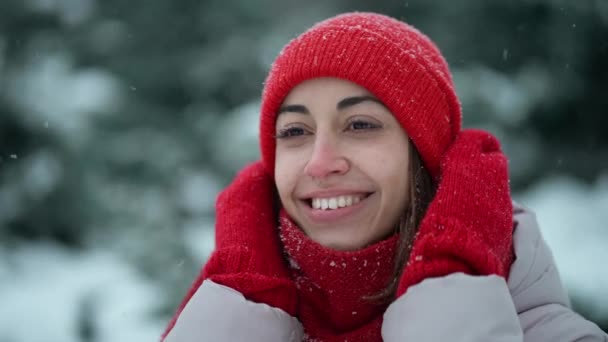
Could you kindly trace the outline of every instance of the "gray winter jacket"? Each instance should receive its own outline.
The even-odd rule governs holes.
[[[389,306],[384,315],[382,330],[383,340],[387,342],[418,341],[509,341],[608,341],[608,336],[595,325],[571,310],[550,250],[542,238],[534,213],[517,206],[514,218],[517,224],[514,234],[514,244],[516,260],[512,266],[508,282],[497,276],[471,276],[459,273],[444,277],[428,279],[413,287]],[[276,342],[302,341],[304,336],[302,325],[296,319],[279,309],[246,300],[238,291],[209,281],[204,281],[182,312],[171,332],[166,337],[165,342],[224,341]]]

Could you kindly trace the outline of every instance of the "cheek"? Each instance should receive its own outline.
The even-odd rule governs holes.
[[[396,157],[391,161],[387,161],[385,165],[389,165],[391,166],[386,168],[387,172],[387,182],[393,185],[394,196],[396,200],[396,203],[402,203],[401,207],[405,207],[407,201],[409,196],[410,177],[409,166],[410,162],[407,148],[405,153]]]
[[[364,171],[377,185],[382,193],[383,200],[385,204],[384,210],[390,211],[392,215],[395,210],[399,212],[406,207],[409,197],[410,178],[409,169],[410,160],[409,151],[409,145],[401,141],[392,141],[391,143],[385,144],[364,150],[364,153],[359,153],[357,157],[358,163]]]
[[[387,167],[387,177],[390,183],[394,184],[396,189],[398,188],[402,192],[408,190],[410,181],[409,164],[409,159],[406,155],[402,157],[393,159],[391,162],[387,161],[385,165],[390,165],[390,167]]]
[[[286,206],[285,202],[289,201],[290,196],[294,190],[299,176],[303,167],[301,165],[301,158],[300,161],[295,153],[291,153],[277,149],[275,161],[275,181],[279,195],[284,206]]]
[[[368,175],[383,188],[389,185],[393,187],[398,187],[403,189],[404,184],[408,184],[409,157],[407,148],[395,148],[395,145],[386,146],[381,147],[370,147],[358,149],[354,155],[355,164],[359,166]],[[405,151],[396,155],[395,151]]]

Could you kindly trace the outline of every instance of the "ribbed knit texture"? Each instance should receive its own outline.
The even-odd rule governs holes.
[[[411,252],[409,260],[399,284],[397,296],[405,293],[409,287],[429,277],[438,277],[457,272],[463,272],[474,275],[486,275],[495,274],[506,278],[514,258],[512,247],[513,219],[513,210],[509,187],[507,159],[501,151],[498,140],[489,133],[478,130],[465,130],[459,135],[441,163],[441,176],[437,192],[422,221]]]
[[[425,165],[433,176],[438,176],[440,158],[461,128],[461,110],[447,64],[437,48],[427,37],[414,28],[400,21],[383,15],[371,13],[347,13],[320,22],[285,46],[273,64],[266,80],[262,98],[260,131],[261,153],[263,161],[269,173],[274,174],[275,150],[275,125],[277,113],[284,99],[295,86],[305,80],[320,77],[335,77],[351,81],[364,87],[381,100],[396,117],[410,137],[420,154]]]
[[[367,342],[382,341],[381,336],[382,317],[389,303],[378,304],[364,298],[378,293],[386,287],[391,279],[398,237],[397,235],[357,251],[337,251],[324,247],[308,238],[293,222],[283,210],[280,215],[280,235],[289,258],[291,274],[298,288],[298,304],[297,317],[304,326],[307,341],[332,341]]]
[[[295,283],[291,280],[279,240],[277,216],[273,211],[273,181],[265,171],[261,161],[248,166],[238,174],[233,183],[219,195],[216,205],[216,244],[215,249],[207,263],[187,294],[165,332],[163,339],[172,328],[182,310],[204,280],[209,279],[215,282],[232,288],[240,292],[249,300],[279,308],[291,315],[295,315],[297,300]]]

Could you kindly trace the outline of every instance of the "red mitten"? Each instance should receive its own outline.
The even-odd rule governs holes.
[[[165,335],[170,331],[183,308],[202,283],[208,279],[236,290],[243,294],[249,300],[279,308],[293,316],[295,315],[297,299],[297,291],[294,283],[290,278],[278,236],[278,219],[273,208],[273,198],[274,184],[260,161],[248,166],[239,173],[236,178],[218,197],[216,204],[216,242],[215,249],[202,271],[187,294],[170,324]]]
[[[456,272],[462,272],[474,275],[486,275],[495,274],[506,278],[514,257],[512,249],[513,211],[509,185],[507,159],[501,151],[499,141],[489,133],[479,130],[465,130],[460,133],[446,153],[440,165],[440,178],[436,194],[420,224],[409,259],[399,283],[397,296],[403,295],[409,287],[418,283],[427,278],[444,276]]]

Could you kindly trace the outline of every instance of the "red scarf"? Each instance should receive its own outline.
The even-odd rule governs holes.
[[[356,251],[338,251],[326,248],[308,238],[282,209],[280,216],[280,236],[289,259],[291,276],[295,281],[298,288],[298,303],[297,317],[303,325],[306,333],[305,341],[347,341],[351,342],[364,341],[382,341],[381,334],[382,317],[389,303],[378,304],[364,298],[378,293],[386,287],[393,273],[395,251],[399,235],[394,235],[390,238]]]

